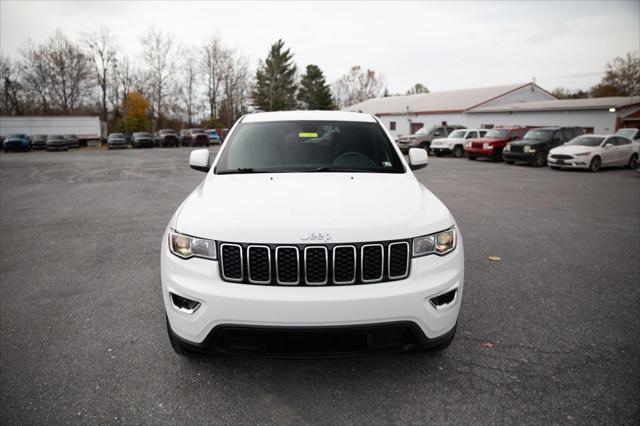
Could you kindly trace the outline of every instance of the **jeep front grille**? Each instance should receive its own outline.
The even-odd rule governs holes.
[[[407,240],[375,243],[308,245],[283,245],[219,243],[220,260],[219,265],[221,278],[225,281],[249,284],[272,285],[299,285],[310,286],[364,284],[400,280],[406,278],[410,271],[410,245]]]

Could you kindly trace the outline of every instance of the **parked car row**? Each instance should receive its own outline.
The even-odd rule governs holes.
[[[24,152],[32,150],[45,149],[49,151],[58,150],[67,150],[71,148],[79,148],[79,138],[75,135],[39,135],[29,136],[25,134],[10,134],[2,141],[2,147],[5,153],[12,151],[22,151]]]
[[[107,146],[108,150],[122,148],[126,149],[129,145],[134,148],[170,147],[189,146],[208,146],[214,143],[221,143],[222,140],[216,129],[210,129],[206,130],[197,128],[181,130],[179,133],[172,129],[162,129],[154,134],[147,132],[135,132],[129,137],[122,133],[110,133],[107,142]]]
[[[614,135],[601,135],[585,134],[581,127],[498,127],[491,129],[466,129],[459,126],[434,126],[409,138],[398,138],[398,144],[402,152],[413,147],[421,147],[432,150],[436,156],[450,155],[461,157],[466,154],[467,158],[472,161],[484,156],[495,162],[504,160],[507,164],[526,163],[536,167],[548,165],[554,169],[567,168],[581,168],[596,172],[602,167],[611,166],[624,166],[637,169],[640,152],[640,129],[621,129]]]

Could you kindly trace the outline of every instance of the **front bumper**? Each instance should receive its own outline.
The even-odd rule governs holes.
[[[47,143],[46,147],[48,151],[49,150],[67,150],[68,148],[67,144],[65,143]]]
[[[532,162],[535,152],[527,153],[521,152],[503,151],[502,157],[505,161],[524,162]]]
[[[488,157],[493,155],[493,150],[492,148],[488,149],[477,148],[469,147],[470,148],[465,148],[465,152],[467,156],[476,157]]]
[[[442,257],[432,255],[412,259],[411,275],[403,280],[374,284],[317,287],[303,286],[267,286],[231,283],[221,280],[217,261],[195,258],[183,260],[170,253],[166,244],[167,238],[165,234],[161,251],[161,277],[163,297],[168,320],[175,335],[183,341],[193,345],[206,344],[206,340],[213,330],[226,326],[258,326],[294,328],[369,325],[385,324],[391,322],[404,322],[415,324],[426,339],[436,339],[450,332],[455,326],[460,308],[464,279],[464,257],[462,240],[459,236],[458,246],[454,251]],[[191,314],[179,310],[172,302],[170,293],[199,302],[200,307]],[[457,289],[455,300],[437,310],[431,303],[430,299]]]
[[[583,157],[567,159],[555,159],[548,155],[547,160],[547,164],[553,167],[564,168],[587,169],[590,161],[588,157]]]

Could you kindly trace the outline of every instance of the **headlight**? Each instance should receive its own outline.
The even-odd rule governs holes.
[[[413,239],[413,257],[417,257],[431,254],[444,255],[455,249],[457,237],[455,228],[454,227],[442,232],[425,236],[419,237]]]
[[[483,149],[486,150],[490,149],[490,144],[488,143],[483,143]]]
[[[506,145],[503,151],[505,152],[509,152],[511,149],[510,150],[510,145],[508,145],[510,144]]]
[[[216,260],[216,246],[215,241],[211,240],[198,238],[173,232],[169,232],[169,247],[171,252],[177,256],[186,259],[193,257],[198,257],[212,260]]]
[[[573,154],[576,156],[586,156],[591,154],[591,152],[585,152],[581,153]]]
[[[525,146],[524,148],[524,152],[526,153],[530,153],[535,151],[535,149],[533,147],[529,146]]]

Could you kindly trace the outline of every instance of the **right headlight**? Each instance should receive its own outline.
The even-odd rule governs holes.
[[[448,229],[448,230],[433,234],[414,238],[413,241],[413,257],[417,257],[431,254],[442,255],[447,254],[455,249],[457,241],[457,235],[455,227]]]
[[[184,259],[188,259],[192,257],[196,257],[213,260],[216,260],[216,245],[215,241],[206,239],[198,238],[170,231],[168,234],[170,252],[175,255]]]

